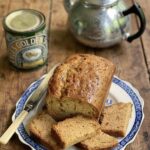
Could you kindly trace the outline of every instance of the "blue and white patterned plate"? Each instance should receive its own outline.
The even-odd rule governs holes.
[[[113,80],[108,97],[106,103],[106,105],[111,105],[114,103],[123,102],[128,103],[126,102],[130,102],[133,104],[132,111],[132,116],[130,120],[125,138],[122,138],[118,139],[119,143],[118,146],[113,149],[114,150],[124,150],[125,148],[128,144],[133,142],[140,128],[144,118],[143,108],[144,106],[144,102],[138,91],[129,83],[118,78],[119,77],[114,76]],[[44,103],[44,95],[43,97],[40,104],[32,111],[20,126],[16,132],[21,142],[22,142],[27,145],[33,150],[47,150],[43,146],[38,143],[31,138],[29,133],[28,132],[27,125],[29,121],[36,113],[40,111]],[[12,117],[12,122],[16,118],[23,109],[28,97],[31,96],[32,92],[37,88],[40,83],[42,79],[42,78],[30,85],[24,93],[19,100],[16,105],[16,109]],[[79,149],[75,147],[72,147],[67,150],[79,150]]]

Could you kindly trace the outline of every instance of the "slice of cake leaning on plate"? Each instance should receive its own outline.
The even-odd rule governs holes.
[[[126,135],[127,129],[129,123],[130,117],[131,119],[132,108],[132,104],[130,103],[118,103],[111,106],[107,107],[105,107],[105,108],[103,112],[102,111],[101,128],[103,132],[104,130],[104,132],[109,134],[110,135],[118,137],[124,137]]]

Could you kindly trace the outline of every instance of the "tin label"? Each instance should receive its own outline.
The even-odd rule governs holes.
[[[44,63],[47,59],[48,48],[47,43],[47,36],[46,32],[41,32],[39,35],[39,33],[34,35],[34,36],[29,37],[25,36],[16,36],[9,34],[11,33],[6,33],[7,47],[8,45],[9,58],[10,62],[15,65],[15,66],[19,68],[23,68],[26,69],[31,68],[44,64]]]

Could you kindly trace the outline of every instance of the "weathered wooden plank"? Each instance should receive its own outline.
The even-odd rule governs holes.
[[[150,39],[150,15],[149,11],[150,7],[150,1],[144,0],[136,0],[136,2],[138,2],[141,6],[145,14],[147,23],[146,29],[142,37],[141,36],[141,40],[143,45],[145,55],[146,61],[148,67],[148,71],[150,74],[150,51],[149,49],[150,45],[150,41],[149,43]]]
[[[11,122],[11,116],[15,108],[15,104],[23,92],[29,85],[32,82],[36,79],[38,79],[41,75],[45,73],[47,69],[46,70],[47,67],[45,66],[37,70],[31,71],[24,71],[18,70],[12,67],[8,62],[7,58],[7,54],[4,36],[3,35],[2,41],[0,57],[0,88],[0,123],[1,121],[0,128],[0,134],[2,134],[10,124]],[[6,12],[4,12],[0,13],[2,17],[3,16],[9,12],[17,9],[24,8],[30,8],[39,10],[43,12],[47,18],[47,24],[49,24],[50,18],[50,8],[51,0],[12,0],[7,3],[6,2],[2,4],[5,6],[4,8]],[[6,149],[11,150],[12,148],[16,150],[25,150],[30,149],[20,143],[17,137],[17,136],[14,136],[10,142],[6,146],[0,145],[0,149]],[[2,36],[0,32],[0,37]]]
[[[142,134],[138,135],[140,136],[139,145],[143,145],[139,148],[146,150],[144,149],[150,149],[150,137],[149,139],[150,133],[150,125],[149,127],[150,121],[149,116],[150,112],[149,108],[150,102],[149,103],[150,89],[150,82],[147,81],[147,77],[145,80],[144,72],[147,72],[147,76],[149,72],[149,81],[150,79],[150,60],[149,45],[150,47],[149,40],[150,36],[149,35],[150,28],[149,13],[148,14],[150,7],[150,3],[149,1],[141,0],[143,1],[136,0],[138,1],[133,0],[134,2],[138,2],[141,6],[145,14],[147,23],[146,30],[143,35],[140,39],[142,46],[141,48],[143,48],[143,56],[147,69],[146,67],[147,71],[144,67],[142,68],[141,69],[141,80],[142,80],[141,84],[143,84],[141,91],[141,93],[145,101],[145,108],[144,106],[145,117],[144,122],[142,128],[140,132]],[[136,17],[137,21],[139,20]],[[145,71],[143,71],[144,69]]]
[[[150,112],[148,106],[149,108],[149,103],[148,99],[150,95],[149,78],[147,73],[147,69],[145,63],[141,44],[139,39],[130,45],[124,41],[122,44],[109,49],[96,49],[88,48],[78,43],[69,32],[66,24],[67,20],[67,14],[64,9],[62,4],[62,0],[53,0],[52,13],[52,22],[48,25],[52,27],[49,33],[50,37],[49,46],[49,56],[48,67],[49,69],[52,65],[61,61],[66,57],[74,53],[94,53],[105,57],[113,61],[117,66],[117,75],[122,78],[131,82],[134,86],[138,88],[145,100],[145,111],[146,117],[143,125],[134,143],[129,146],[126,150],[134,150],[136,149],[141,150],[145,150],[150,149],[149,143],[149,136],[150,132],[149,128],[150,120],[148,116]],[[37,71],[27,72],[23,72],[15,70],[10,66],[6,60],[6,50],[5,43],[3,37],[2,42],[0,57],[0,115],[4,115],[0,121],[0,134],[6,129],[10,122],[10,117],[14,109],[14,105],[22,92],[26,89],[27,85],[46,71],[46,67],[42,68]],[[38,0],[31,0],[33,1],[25,0],[23,3],[23,0],[12,0],[9,6],[11,10],[19,8],[32,8],[40,10],[46,13],[51,10],[46,7],[48,6],[47,2]],[[21,142],[18,142],[17,138],[13,138],[10,143],[6,146],[0,146],[0,149],[10,150],[12,147],[16,150],[23,150],[29,148],[22,146]],[[6,10],[2,9],[2,14],[7,13],[6,3],[3,4]],[[135,23],[133,25],[133,29],[137,27]],[[0,37],[2,37],[1,32]]]
[[[5,74],[5,66],[7,66],[3,64],[5,64],[7,59],[6,58],[6,47],[4,43],[5,43],[4,38],[4,33],[2,32],[3,28],[2,30],[2,25],[0,25],[0,31],[1,31],[0,33],[1,43],[0,47],[1,51],[0,56],[0,82],[1,86],[0,87],[0,123],[1,121],[0,126],[0,132],[2,133],[5,129],[8,123],[7,120],[10,119],[9,115],[7,114],[11,112],[10,111],[6,111],[10,108],[10,103],[8,101],[6,97],[7,96],[7,92],[6,91],[7,87],[5,85],[6,83],[5,82],[8,75],[7,71]],[[5,16],[8,12],[9,8],[10,4],[9,6],[10,1],[8,0],[6,1],[1,1],[0,6],[1,4],[0,15],[1,13],[0,21],[2,21],[3,17],[4,14]],[[3,149],[3,147],[4,146],[0,145],[0,149]],[[5,105],[8,104],[7,106]]]

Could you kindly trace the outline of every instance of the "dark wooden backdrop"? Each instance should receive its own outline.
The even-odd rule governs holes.
[[[36,9],[42,11],[46,15],[47,21],[47,26],[49,30],[49,56],[48,63],[43,67],[37,70],[26,72],[20,71],[15,69],[8,63],[7,54],[3,29],[2,27],[2,23],[0,23],[0,136],[7,128],[11,122],[11,117],[13,112],[15,108],[15,104],[23,92],[34,80],[39,78],[51,68],[54,64],[64,60],[66,56],[76,53],[89,53],[98,55],[109,59],[115,63],[117,67],[116,75],[123,79],[128,81],[132,83],[140,92],[145,102],[144,113],[145,111],[145,119],[139,133],[136,138],[134,142],[127,147],[127,150],[150,150],[150,138],[149,140],[150,128],[150,87],[149,77],[150,69],[150,12],[149,14],[150,6],[150,0],[137,0],[142,6],[146,15],[147,23],[147,27],[145,32],[143,36],[135,41],[131,44],[124,42],[114,47],[107,49],[94,49],[86,47],[78,43],[72,36],[68,30],[66,24],[67,18],[67,14],[64,9],[63,5],[62,0],[0,0],[0,22],[7,13],[13,10],[23,8],[29,8]],[[0,150],[28,150],[29,148],[23,145],[18,139],[15,134],[8,145],[0,145]],[[132,27],[134,33],[138,28],[138,22],[135,16],[133,16]],[[130,5],[134,2],[132,1],[126,0]]]

